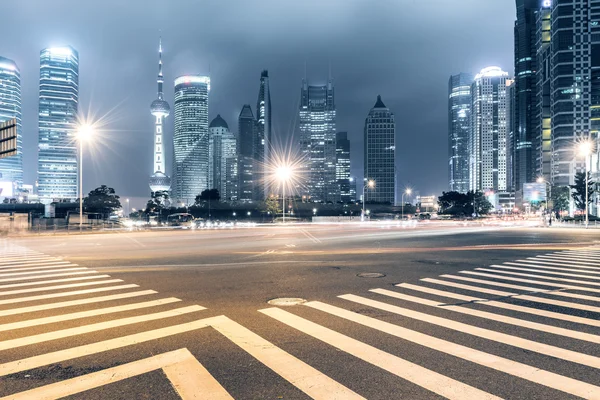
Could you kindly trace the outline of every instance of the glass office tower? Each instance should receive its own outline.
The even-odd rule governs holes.
[[[21,89],[20,72],[18,67],[14,61],[0,56],[0,123],[15,119],[16,121],[17,145],[17,150],[16,154],[0,159],[0,180],[2,186],[5,190],[10,187],[12,197],[23,182],[22,136],[21,113]]]
[[[465,73],[461,73],[456,75],[452,75],[449,80],[448,91],[448,127],[449,161],[449,190],[464,193],[468,192],[469,188],[469,154],[468,143],[470,130],[471,106],[471,85],[473,81],[473,75]]]

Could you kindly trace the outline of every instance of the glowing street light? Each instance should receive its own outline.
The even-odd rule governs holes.
[[[367,180],[366,184],[363,184],[363,199],[362,203],[363,203],[362,217],[364,220],[365,212],[366,194],[366,189],[373,189],[375,186],[375,181],[371,179],[369,180]]]
[[[585,227],[588,228],[589,222],[589,205],[588,200],[589,202],[588,175],[588,157],[592,154],[593,146],[592,141],[587,140],[580,143],[578,149],[579,153],[585,160],[585,204],[586,212]]]
[[[277,180],[281,182],[282,188],[282,205],[283,219],[283,223],[285,223],[285,215],[286,211],[285,200],[285,187],[288,182],[293,176],[293,171],[291,167],[287,165],[283,165],[276,168],[276,176]]]
[[[402,221],[404,218],[404,196],[405,194],[410,196],[412,193],[412,189],[410,188],[408,188],[403,192],[402,197],[401,207],[402,211]]]
[[[79,222],[80,232],[82,231],[83,213],[83,145],[84,141],[89,141],[93,138],[94,130],[92,126],[88,124],[84,124],[79,127],[77,134],[77,138],[79,142],[79,204],[80,211]]]

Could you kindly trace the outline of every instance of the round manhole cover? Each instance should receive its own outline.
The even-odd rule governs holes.
[[[270,301],[269,299],[268,304],[278,306],[290,306],[299,305],[305,303],[306,303],[307,300],[300,298],[276,298],[271,300]]]
[[[384,277],[387,275],[380,273],[361,273],[356,275],[359,277],[364,278],[379,278]]]

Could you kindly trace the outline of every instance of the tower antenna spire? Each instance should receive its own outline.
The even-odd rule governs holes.
[[[162,61],[162,37],[159,37],[159,68],[157,81],[158,89],[158,97],[161,101],[163,98],[163,86],[164,78],[163,80]]]

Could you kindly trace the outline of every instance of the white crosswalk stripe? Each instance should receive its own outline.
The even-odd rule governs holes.
[[[521,385],[555,391],[557,400],[567,395],[590,399],[600,399],[600,388],[595,380],[583,381],[580,373],[564,371],[600,370],[600,357],[587,351],[585,345],[600,343],[600,280],[597,264],[587,259],[592,252],[585,250],[571,253],[557,252],[433,278],[424,278],[418,283],[400,283],[389,289],[372,288],[363,295],[336,293],[334,298],[341,306],[315,300],[286,310],[279,308],[259,309],[258,315],[332,349],[333,357],[341,352],[374,371],[387,371],[400,387],[408,382],[423,390],[448,399],[501,399],[497,386],[490,386],[483,380],[465,378],[441,369],[437,359],[424,358],[416,364],[405,351],[406,344],[459,360],[474,371],[482,368],[512,388]],[[299,351],[291,344],[302,341],[278,334],[280,329],[268,329],[270,333],[263,337],[224,315],[211,316],[202,305],[186,304],[176,297],[164,297],[157,292],[63,260],[0,241],[0,249],[12,249],[10,260],[0,260],[0,382],[0,399],[27,400],[52,399],[82,394],[86,391],[125,380],[142,378],[146,374],[159,369],[182,399],[233,399],[227,388],[234,376],[223,382],[213,364],[199,361],[178,338],[191,335],[202,343],[202,332],[213,330],[240,351],[252,357],[282,380],[311,398],[327,400],[364,399],[363,385],[336,380],[311,365],[310,347]],[[29,371],[63,363],[70,365],[78,360],[102,354],[114,356],[150,342],[175,344],[123,363],[117,362],[105,369],[38,385],[34,379],[27,382],[27,389],[9,390],[11,379]],[[371,342],[355,339],[357,329],[369,331],[369,336],[380,335]],[[380,349],[380,336],[397,340],[396,346]],[[397,398],[395,388],[381,387],[381,398]],[[525,356],[522,360],[504,352],[508,348],[519,349]],[[478,347],[465,340],[458,343],[459,338],[477,338]],[[343,368],[334,358],[327,368]],[[438,337],[440,330],[457,334],[442,338]],[[377,311],[374,316],[365,315],[365,307]],[[494,351],[486,350],[488,343],[497,346]],[[569,367],[559,370],[556,363],[563,363]],[[420,324],[421,329],[412,329],[412,323]],[[425,332],[423,326],[436,327]],[[321,323],[312,322],[319,315]]]

